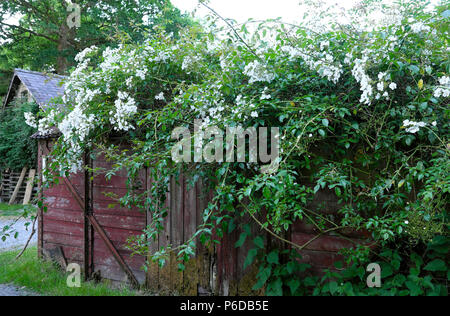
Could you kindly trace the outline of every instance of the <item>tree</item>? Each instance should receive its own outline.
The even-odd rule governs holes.
[[[71,27],[68,18],[74,11],[66,0],[10,0],[0,3],[0,41],[4,41],[0,48],[0,69],[10,69],[14,67],[30,68],[36,70],[54,70],[60,74],[65,74],[70,67],[74,65],[74,56],[85,48],[94,45],[102,47],[106,45],[110,46],[120,41],[138,42],[158,24],[170,32],[177,33],[179,29],[189,23],[188,19],[184,16],[167,0],[126,0],[96,1],[82,0],[76,1],[80,9],[80,27]],[[10,16],[20,16],[18,25],[7,21]]]

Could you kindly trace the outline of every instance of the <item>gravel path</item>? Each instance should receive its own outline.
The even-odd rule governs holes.
[[[5,219],[0,217],[0,252],[8,251],[13,250],[17,250],[25,245],[31,233],[31,223],[27,231],[24,224],[31,221],[25,220],[20,220],[14,225],[14,229],[19,232],[17,239],[12,236],[8,237],[4,242],[1,239],[3,229],[5,225],[10,225],[15,221],[10,219]],[[23,287],[17,287],[13,285],[9,284],[0,284],[0,296],[38,296],[38,295],[27,290]],[[37,242],[37,234],[35,234],[30,242],[29,246],[35,245]]]
[[[27,220],[19,220],[14,226],[15,230],[20,232],[16,240],[13,235],[9,237],[3,242],[1,239],[2,234],[1,233],[3,230],[3,226],[10,225],[15,221],[11,220],[2,219],[0,216],[0,252],[19,249],[25,245],[31,233],[31,224],[29,225],[27,230],[24,224],[31,221]],[[30,242],[29,246],[34,246],[37,242],[37,234],[35,234]]]
[[[10,284],[4,285],[0,284],[0,296],[40,296],[36,294],[31,292],[30,292],[24,288],[19,288],[13,285],[8,285]]]

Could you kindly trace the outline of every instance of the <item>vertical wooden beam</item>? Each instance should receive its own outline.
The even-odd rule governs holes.
[[[38,143],[38,198],[39,202],[43,204],[39,207],[38,214],[38,257],[42,259],[43,253],[43,224],[44,218],[43,191],[42,193],[43,187],[43,174],[42,176],[43,170],[44,148],[43,144],[44,142],[43,140],[39,140]]]
[[[148,289],[154,293],[158,292],[159,288],[159,266],[158,262],[154,263],[151,259],[150,256],[159,250],[159,237],[155,240],[148,240],[149,246],[149,255],[148,259],[147,284]],[[153,179],[151,178],[151,174],[148,168],[146,168],[147,173],[146,178],[147,176],[147,197],[150,201],[151,197],[151,191],[153,183]],[[147,212],[147,225],[151,225],[153,221],[153,214],[147,209],[146,214]],[[157,209],[159,206],[157,201],[151,201]]]
[[[166,201],[164,206],[168,211],[167,217],[165,217],[163,223],[164,227],[164,231],[159,234],[159,248],[167,247],[170,243],[171,230],[172,204],[171,206],[172,198],[171,199],[173,187],[172,183],[174,181],[173,177],[170,181],[168,193],[166,195]],[[165,263],[167,264],[159,269],[159,287],[161,294],[165,295],[169,294],[170,290],[170,272],[169,263]]]
[[[195,183],[193,187],[188,186],[187,182],[185,182],[184,203],[184,232],[183,241],[186,242],[192,238],[196,231],[197,227],[197,190],[197,186]],[[195,258],[191,258],[189,262],[187,263],[183,278],[183,285],[184,291],[183,295],[192,296],[197,296],[200,282],[199,279],[199,264],[201,260],[207,260],[202,256],[196,256]],[[197,238],[196,242],[200,242]]]
[[[85,168],[84,177],[84,205],[83,209],[84,217],[84,225],[83,234],[84,238],[83,251],[83,260],[85,275],[85,280],[88,280],[92,274],[93,262],[93,248],[92,244],[94,239],[90,221],[88,216],[92,215],[91,200],[91,179],[91,174],[89,170],[90,164],[89,154],[87,151],[84,156],[84,164]],[[82,199],[77,203],[83,204]]]
[[[173,249],[183,244],[184,226],[184,209],[183,205],[184,199],[184,176],[180,169],[178,179],[173,178],[171,186],[172,186],[171,204],[171,212],[170,238]],[[181,295],[183,288],[183,272],[180,272],[178,266],[177,253],[176,251],[171,253],[170,260],[171,292]]]
[[[36,170],[34,169],[30,169],[27,182],[26,189],[23,201],[23,205],[25,205],[29,204],[34,186],[34,179],[36,174]]]
[[[9,202],[9,205],[12,205],[15,201],[26,174],[27,169],[25,166],[22,170],[21,174],[18,181],[13,193]]]

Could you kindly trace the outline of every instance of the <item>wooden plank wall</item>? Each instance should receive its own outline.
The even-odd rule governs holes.
[[[197,242],[196,257],[188,262],[184,271],[180,272],[175,254],[172,254],[165,266],[161,268],[158,264],[151,264],[147,274],[141,269],[145,261],[144,257],[132,256],[126,247],[128,237],[142,234],[143,230],[152,220],[150,214],[120,206],[115,199],[106,194],[113,193],[120,197],[126,193],[127,174],[122,172],[107,180],[103,174],[96,174],[91,183],[92,188],[90,195],[93,214],[105,231],[107,235],[141,284],[145,283],[154,293],[188,295],[258,295],[264,292],[253,292],[252,288],[256,279],[257,269],[256,265],[243,269],[248,250],[254,247],[252,241],[257,235],[264,236],[267,241],[267,249],[280,248],[285,246],[271,238],[249,218],[244,218],[239,224],[250,224],[253,238],[248,238],[243,247],[234,247],[241,232],[238,228],[230,234],[225,234],[219,245],[206,247]],[[60,184],[43,192],[48,209],[47,213],[41,215],[39,225],[39,245],[45,248],[62,247],[68,263],[78,263],[83,267],[84,245],[84,212],[61,180]],[[171,180],[165,206],[169,211],[164,223],[165,230],[161,233],[157,241],[150,244],[150,253],[154,253],[163,247],[170,245],[176,247],[189,240],[203,221],[203,213],[213,196],[203,183],[197,182],[193,187],[189,186],[184,176],[182,174]],[[303,261],[313,265],[316,273],[333,265],[340,258],[338,251],[345,247],[351,247],[358,243],[363,243],[366,236],[351,231],[348,235],[351,239],[330,235],[323,236],[317,239],[302,251]],[[92,263],[94,272],[100,271],[101,277],[121,282],[126,281],[127,277],[96,232],[93,239]],[[303,222],[297,222],[287,237],[301,246],[317,235],[317,230],[310,224]],[[336,197],[330,192],[319,193],[311,208],[317,210],[321,210],[321,204],[325,204],[323,211],[334,215],[339,208]],[[71,175],[69,179],[81,197],[85,198],[85,174]],[[152,184],[148,170],[142,170],[136,189],[137,194],[144,192],[145,188],[149,189]],[[42,168],[41,156],[48,154],[47,142],[41,140],[39,150],[39,172]],[[98,157],[93,163],[93,168],[109,168],[110,164],[102,157]]]
[[[122,206],[118,203],[116,198],[108,195],[111,194],[121,197],[127,193],[126,182],[128,178],[126,172],[122,171],[108,179],[102,174],[95,174],[93,181],[92,197],[93,209],[93,214],[105,231],[107,235],[124,260],[133,272],[140,283],[144,284],[146,280],[146,276],[142,268],[145,262],[145,258],[140,256],[131,256],[131,251],[126,248],[128,237],[141,235],[147,225],[145,212],[142,212],[135,208],[131,209]],[[99,235],[95,232],[94,237],[93,257],[94,267],[94,271],[100,271],[102,277],[116,281],[127,281],[128,279],[126,275],[112,256],[109,250]],[[93,161],[93,168],[108,168],[112,166],[101,156]],[[140,177],[140,189],[136,190],[136,195],[144,192],[146,185],[146,172],[143,170]]]
[[[244,263],[248,250],[252,248],[252,239],[247,240],[243,247],[239,248],[234,247],[241,232],[237,229],[230,234],[226,234],[219,245],[206,247],[197,241],[196,257],[192,259],[185,265],[186,269],[182,273],[178,269],[178,262],[173,254],[167,264],[162,268],[155,264],[151,266],[148,275],[148,285],[152,290],[161,294],[202,295],[252,295],[259,294],[251,290],[254,284],[257,271],[254,265],[243,270]],[[171,180],[170,188],[167,201],[165,206],[169,209],[168,215],[165,221],[165,230],[161,233],[157,244],[152,244],[150,251],[154,252],[163,247],[170,245],[176,247],[191,239],[196,230],[203,222],[203,213],[213,196],[212,192],[208,191],[202,183],[198,181],[192,188],[184,176],[180,176]],[[262,234],[261,230],[255,225],[249,222],[255,235]]]
[[[325,269],[337,270],[333,265],[338,261],[343,261],[344,257],[339,252],[345,248],[352,248],[359,244],[367,244],[370,237],[366,231],[341,231],[333,232],[321,236],[310,243],[300,252],[301,257],[301,262],[309,264],[313,268],[308,272],[315,275],[322,275]],[[338,211],[341,207],[338,202],[338,198],[331,190],[325,189],[318,192],[308,208],[314,210],[318,213],[332,215],[337,219],[339,218]],[[317,236],[321,232],[313,224],[305,221],[297,221],[293,226],[291,233],[290,240],[299,245],[304,245]]]
[[[49,189],[43,191],[47,212],[41,215],[39,224],[40,238],[39,242],[43,249],[52,249],[56,247],[62,247],[63,253],[68,263],[76,263],[83,267],[83,262],[84,254],[83,250],[84,240],[83,211],[73,196],[70,192],[62,179],[60,179],[59,184]],[[80,195],[84,197],[84,173],[72,175],[69,180]],[[40,160],[38,166],[40,172],[42,169],[42,157],[48,155],[49,149],[51,145],[45,141],[40,141],[39,156]]]
[[[164,207],[169,210],[168,215],[164,222],[165,230],[161,233],[157,242],[151,243],[150,252],[153,253],[162,248],[170,245],[174,248],[191,239],[198,226],[202,224],[202,218],[203,211],[211,197],[208,193],[205,193],[201,184],[197,183],[192,188],[187,184],[183,175],[181,175],[177,178],[172,178]],[[178,268],[178,262],[176,258],[176,253],[172,253],[168,262],[164,267],[159,267],[159,264],[152,263],[148,273],[148,285],[151,290],[163,294],[196,295],[202,294],[204,295],[213,293],[214,285],[212,281],[213,277],[212,271],[214,262],[214,253],[213,248],[207,248],[199,244],[196,250],[196,257],[187,263],[185,271],[180,272]],[[149,221],[151,217],[149,213]]]

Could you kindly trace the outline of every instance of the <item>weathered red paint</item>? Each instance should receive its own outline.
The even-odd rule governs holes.
[[[141,235],[144,229],[152,220],[149,213],[121,206],[114,197],[108,195],[112,193],[120,197],[127,193],[127,184],[128,176],[124,170],[108,179],[102,174],[96,174],[92,180],[83,173],[69,176],[69,186],[61,179],[59,184],[43,192],[48,211],[39,215],[39,249],[61,246],[68,262],[83,264],[86,258],[90,272],[99,272],[103,278],[122,282],[128,279],[126,274],[99,233],[91,229],[86,233],[84,209],[88,209],[88,216],[93,216],[117,253],[141,284],[145,282],[153,289],[165,293],[173,292],[192,295],[210,293],[221,295],[254,294],[251,290],[251,284],[247,284],[246,276],[255,271],[254,267],[243,268],[248,251],[254,247],[253,240],[258,235],[266,237],[268,249],[288,247],[262,229],[250,217],[245,217],[241,223],[250,223],[252,234],[240,249],[235,246],[241,232],[237,229],[231,233],[225,232],[220,244],[207,247],[197,243],[196,255],[199,259],[187,266],[185,272],[179,272],[174,253],[164,269],[154,264],[146,276],[142,268],[146,258],[139,256],[132,256],[126,242],[130,237]],[[171,246],[176,247],[189,240],[199,226],[203,224],[203,213],[214,194],[199,182],[190,188],[182,174],[178,178],[171,181],[165,205],[169,212],[164,221],[165,230],[160,234],[158,240],[150,245],[151,254],[163,247]],[[367,242],[365,232],[339,231],[352,240],[328,234],[315,238],[320,232],[315,226],[299,220],[285,237],[300,246],[308,244],[301,252],[303,262],[311,264],[315,273],[330,267],[343,257],[338,253],[341,249]],[[336,198],[329,192],[320,192],[314,206],[325,203],[329,206],[324,213],[335,214],[339,207]],[[149,170],[142,170],[134,188],[138,194],[151,187],[152,182]],[[111,168],[110,163],[101,156],[91,162],[93,168]],[[46,155],[51,148],[47,140],[39,140],[39,157]],[[71,185],[80,199],[75,198],[70,189]],[[41,172],[42,166],[40,157],[38,166]]]

